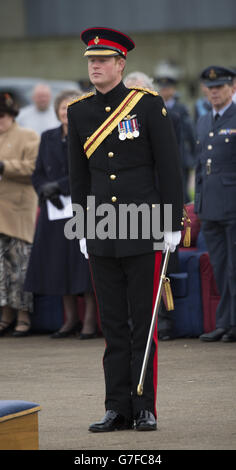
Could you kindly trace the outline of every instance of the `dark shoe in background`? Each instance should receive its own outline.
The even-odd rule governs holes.
[[[236,342],[236,327],[232,327],[223,335],[222,340],[224,342]]]
[[[203,334],[199,337],[201,341],[212,342],[221,340],[221,339],[226,332],[226,330],[222,328],[216,328],[218,329],[211,331],[213,332],[205,333]]]

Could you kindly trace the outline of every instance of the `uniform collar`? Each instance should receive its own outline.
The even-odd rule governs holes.
[[[123,82],[121,81],[118,85],[107,93],[105,94],[103,94],[97,90],[96,91],[96,95],[98,100],[104,103],[109,103],[113,102],[117,99],[121,98],[126,95],[128,90],[125,86]]]
[[[232,100],[230,103],[223,108],[218,111],[217,112],[214,108],[212,111],[213,111],[213,116],[214,118],[216,114],[219,114],[221,117],[229,107],[230,109],[230,107],[232,103]]]
[[[171,109],[175,104],[176,100],[173,96],[173,98],[168,99],[170,100],[165,101],[165,104],[168,109]]]

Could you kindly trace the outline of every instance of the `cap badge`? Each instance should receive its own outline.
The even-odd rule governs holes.
[[[217,75],[214,69],[211,69],[209,73],[209,78],[213,80],[217,78]]]
[[[94,40],[94,43],[97,45],[99,42],[100,41],[99,36],[96,36]]]

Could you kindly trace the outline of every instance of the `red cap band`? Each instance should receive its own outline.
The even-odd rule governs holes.
[[[88,42],[88,47],[91,46],[95,45],[96,46],[106,46],[122,52],[126,57],[127,53],[127,49],[123,46],[118,43],[101,38],[97,37],[94,38],[94,39]]]

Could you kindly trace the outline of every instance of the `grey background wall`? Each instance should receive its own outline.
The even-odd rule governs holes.
[[[81,80],[87,77],[87,62],[83,55],[84,47],[79,38],[80,31],[91,26],[108,26],[119,29],[132,35],[137,47],[129,55],[126,71],[142,70],[152,76],[156,64],[163,60],[173,60],[184,70],[182,86],[186,88],[193,84],[197,84],[199,74],[202,68],[210,64],[236,65],[235,49],[236,39],[236,0],[174,0],[98,0],[92,0],[88,2],[83,0],[0,0],[0,77],[40,77],[44,78]]]

